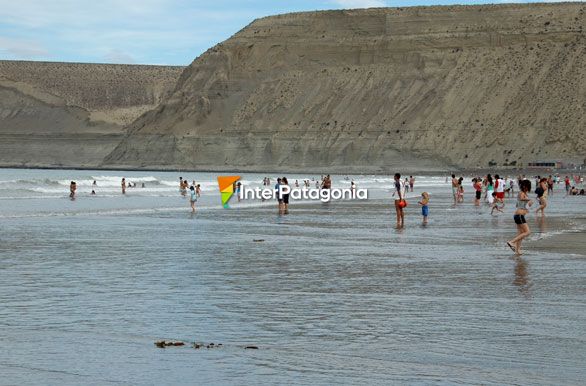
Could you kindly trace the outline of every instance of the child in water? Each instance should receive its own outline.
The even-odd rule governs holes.
[[[428,207],[429,199],[429,195],[427,192],[423,192],[421,201],[419,201],[419,204],[422,205],[423,224],[427,224],[428,220],[429,209]]]
[[[497,193],[495,192],[493,192],[491,196],[492,196],[491,204],[492,208],[491,210],[491,214],[492,216],[495,210],[502,213],[503,211],[501,207],[499,207],[499,203],[501,203],[501,201],[497,199]]]

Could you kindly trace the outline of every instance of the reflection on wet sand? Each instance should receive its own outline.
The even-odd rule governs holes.
[[[547,232],[548,228],[545,216],[536,216],[535,219],[540,233],[543,234]]]
[[[515,277],[512,283],[519,288],[518,289],[521,293],[527,297],[531,296],[530,295],[531,283],[529,279],[528,274],[527,266],[528,264],[526,260],[519,256],[514,257],[515,263],[514,271]]]

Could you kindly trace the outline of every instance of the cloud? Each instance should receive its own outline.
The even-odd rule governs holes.
[[[30,41],[28,45],[21,44],[21,51],[17,51],[18,46],[10,45],[10,52],[5,48],[0,52],[2,56],[23,54],[27,58],[45,51],[41,45],[33,46],[32,41],[38,41],[50,49],[52,55],[59,60],[74,61],[96,61],[149,63],[188,64],[195,57],[211,46],[229,37],[258,16],[257,10],[226,0],[216,0],[210,3],[196,2],[189,0],[143,0],[139,1],[117,0],[52,0],[48,1],[30,0],[0,0],[0,35]]]
[[[42,45],[37,42],[23,39],[0,37],[0,53],[4,56],[12,58],[17,58],[30,59],[50,56],[49,53]]]
[[[333,0],[333,3],[337,4],[343,7],[348,9],[359,8],[382,7],[388,7],[387,1],[383,0]]]

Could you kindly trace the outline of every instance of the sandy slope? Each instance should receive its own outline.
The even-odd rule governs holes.
[[[124,126],[155,106],[170,93],[182,69],[178,67],[36,62],[18,61],[0,61],[0,166],[52,166],[93,167],[100,164],[105,156],[119,144],[123,136]]]
[[[348,171],[385,171],[389,165],[403,164],[408,169],[438,170],[449,164],[465,167],[486,167],[491,160],[500,166],[512,163],[523,164],[536,159],[562,158],[581,162],[586,152],[585,116],[586,82],[584,3],[395,8],[317,12],[280,15],[256,20],[237,34],[198,57],[181,75],[174,93],[160,105],[142,116],[130,126],[130,134],[106,159],[105,165],[121,166],[262,169],[321,169]]]

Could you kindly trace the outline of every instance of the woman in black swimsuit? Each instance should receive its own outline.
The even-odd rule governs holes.
[[[521,255],[521,241],[530,234],[530,230],[525,218],[529,211],[528,206],[532,206],[532,202],[527,193],[531,190],[531,182],[528,180],[523,180],[519,186],[520,190],[517,200],[516,206],[516,210],[514,214],[514,220],[517,225],[517,236],[506,243],[517,255]]]

